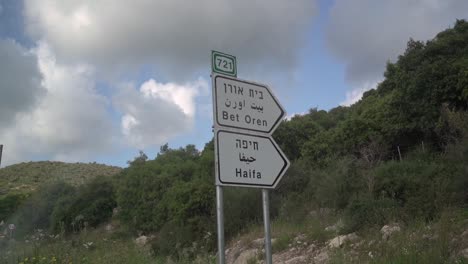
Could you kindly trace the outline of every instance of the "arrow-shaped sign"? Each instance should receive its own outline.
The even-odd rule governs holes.
[[[271,137],[245,134],[243,133],[219,130],[216,135],[218,170],[217,185],[228,185],[250,187],[270,188],[274,189],[280,181],[290,164],[288,160]]]
[[[279,124],[285,115],[285,111],[268,87],[268,86],[221,75],[214,75],[213,80],[214,88],[213,95],[215,107],[215,125],[219,126],[246,130],[251,131],[271,134]]]

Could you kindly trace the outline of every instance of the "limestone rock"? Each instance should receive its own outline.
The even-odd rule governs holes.
[[[105,226],[105,230],[108,232],[112,232],[114,230],[114,226],[112,224],[108,224]]]
[[[243,264],[248,263],[249,260],[253,258],[256,258],[257,252],[257,250],[255,249],[248,249],[250,250],[246,250],[241,253],[234,262],[233,264]]]
[[[285,264],[299,264],[308,263],[307,258],[306,256],[298,256],[296,257],[295,257],[291,259],[286,261]]]
[[[350,233],[352,234],[342,235],[338,236],[328,241],[328,247],[333,248],[338,248],[343,246],[345,242],[351,242],[356,241],[359,237],[354,233]]]
[[[330,260],[329,259],[328,251],[324,249],[324,250],[321,251],[318,255],[314,257],[314,263],[321,264],[326,263]]]
[[[468,248],[466,248],[460,252],[460,255],[465,258],[468,259]]]
[[[382,239],[384,240],[388,240],[392,235],[393,234],[397,232],[401,231],[401,227],[397,224],[392,224],[388,225],[384,225],[381,229],[380,231],[382,234]]]
[[[135,239],[135,243],[139,246],[145,246],[148,241],[148,237],[143,235]]]
[[[337,232],[343,228],[344,226],[344,224],[342,220],[340,219],[338,222],[331,226],[326,227],[325,230],[326,231],[333,232]]]

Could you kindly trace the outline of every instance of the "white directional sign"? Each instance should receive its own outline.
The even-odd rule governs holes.
[[[285,111],[274,96],[268,87],[264,85],[238,79],[221,75],[215,75],[213,78],[213,92],[214,96],[215,122],[218,126],[241,129],[251,131],[271,134],[279,124],[285,115]]]
[[[271,137],[245,134],[243,133],[220,130],[216,132],[217,156],[218,163],[217,170],[218,177],[216,180],[218,185],[228,185],[250,187],[270,188],[274,189],[280,181],[290,164],[288,160]]]

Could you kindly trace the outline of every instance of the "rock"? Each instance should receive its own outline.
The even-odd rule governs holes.
[[[248,263],[248,261],[254,258],[256,258],[257,252],[257,250],[255,249],[248,249],[250,250],[246,250],[241,253],[234,262],[233,264],[243,264]]]
[[[460,252],[460,255],[465,258],[468,259],[468,248],[466,248]]]
[[[314,261],[313,263],[321,264],[328,263],[329,259],[328,251],[325,249],[318,254],[318,255],[314,257]]]
[[[325,230],[326,231],[333,232],[337,232],[344,227],[344,224],[342,220],[340,219],[338,222],[331,226],[326,227]]]
[[[298,256],[296,257],[295,257],[286,261],[285,264],[297,264],[308,263],[307,261],[307,257],[305,256]]]
[[[264,238],[260,238],[253,240],[251,243],[252,246],[256,248],[263,248],[264,246]],[[273,245],[277,240],[276,238],[271,238],[271,244]]]
[[[388,240],[392,235],[393,234],[397,232],[401,231],[401,227],[397,224],[392,224],[388,225],[384,225],[381,229],[380,231],[382,234],[382,239],[384,240]]]
[[[313,218],[317,218],[318,216],[318,212],[315,210],[313,210],[309,212],[309,216]]]
[[[259,238],[257,239],[256,239],[251,242],[252,246],[257,247],[255,248],[260,248],[264,246],[264,238]]]
[[[328,247],[333,248],[338,248],[342,246],[343,246],[344,243],[348,241],[351,242],[356,241],[359,237],[354,233],[350,233],[352,234],[338,236],[328,241]]]
[[[300,242],[301,240],[305,240],[306,238],[307,237],[303,234],[301,234],[297,235],[294,239],[296,242]]]
[[[148,241],[148,238],[145,236],[143,235],[135,239],[135,243],[139,246],[145,246]]]
[[[306,253],[310,255],[312,255],[312,253],[316,250],[317,246],[314,244],[312,244],[308,246],[306,250]]]
[[[461,236],[463,239],[468,239],[468,229],[464,231]]]
[[[112,232],[114,230],[114,226],[112,224],[108,224],[105,226],[105,230],[108,232]]]
[[[116,217],[119,213],[120,212],[120,208],[118,207],[117,207],[113,208],[113,210],[112,217]]]

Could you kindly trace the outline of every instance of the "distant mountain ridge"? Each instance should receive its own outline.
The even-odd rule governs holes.
[[[61,180],[75,186],[81,185],[93,178],[100,176],[111,176],[119,173],[122,169],[120,167],[94,163],[69,163],[54,161],[41,161],[37,162],[25,162],[12,165],[0,169],[0,194],[12,190],[32,190],[41,184]]]

